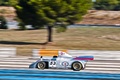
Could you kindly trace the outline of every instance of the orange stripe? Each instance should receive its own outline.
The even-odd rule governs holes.
[[[49,50],[43,49],[39,51],[39,55],[42,56],[58,56],[58,52],[61,51],[66,52],[67,54],[67,50]]]

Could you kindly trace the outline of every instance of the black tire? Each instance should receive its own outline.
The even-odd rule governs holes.
[[[71,66],[74,71],[79,71],[83,69],[83,67],[81,63],[79,62],[75,62],[71,64],[73,65]]]
[[[36,66],[36,68],[41,69],[45,69],[46,65],[46,63],[42,61],[40,62],[38,62]]]

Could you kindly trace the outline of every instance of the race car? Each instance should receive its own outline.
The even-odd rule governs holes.
[[[74,57],[64,52],[60,51],[58,52],[58,56],[53,56],[53,57],[49,59],[44,59],[41,55],[40,59],[39,59],[35,62],[33,62],[33,63],[29,65],[29,68],[46,69],[71,69],[75,71],[79,71],[85,69],[87,61],[89,60],[93,60],[95,58],[92,56],[80,56]]]

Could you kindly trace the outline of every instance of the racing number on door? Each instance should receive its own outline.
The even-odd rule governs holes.
[[[50,65],[56,65],[56,61],[52,61],[51,60]]]

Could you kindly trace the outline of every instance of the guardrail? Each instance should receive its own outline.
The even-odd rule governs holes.
[[[47,56],[58,56],[58,52],[61,51],[66,52],[66,54],[68,50],[63,50],[51,49],[33,49],[33,53],[32,56],[34,57]]]
[[[100,26],[103,27],[101,26],[112,27],[120,27],[120,24],[107,25],[105,24],[75,24],[70,26]]]
[[[10,47],[0,47],[0,57],[12,57],[16,56],[16,48]]]
[[[73,56],[94,56],[94,59],[97,60],[120,60],[120,51],[107,51],[93,50],[67,50],[67,53]],[[40,57],[39,53],[39,49],[34,49],[33,52],[32,56],[33,54],[33,57]],[[49,52],[48,51],[48,53],[49,53]]]

